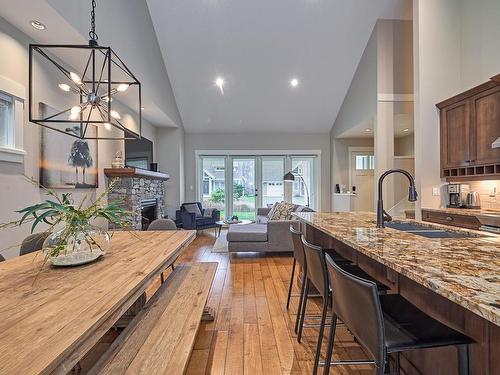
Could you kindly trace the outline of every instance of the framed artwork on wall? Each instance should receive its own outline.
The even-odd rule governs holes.
[[[92,189],[98,187],[98,158],[97,141],[89,139],[88,140],[75,138],[59,132],[54,131],[43,126],[40,130],[40,161],[39,165],[40,177],[40,183],[44,186],[48,188],[81,189]],[[40,110],[42,115],[47,117],[60,111],[51,107],[44,103],[40,103]],[[87,131],[88,135],[97,137],[97,126],[89,123]],[[77,126],[73,129],[70,124],[65,130],[69,133],[79,131]]]

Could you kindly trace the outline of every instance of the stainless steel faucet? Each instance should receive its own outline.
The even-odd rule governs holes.
[[[410,184],[409,189],[408,201],[412,202],[416,202],[418,195],[415,186],[415,182],[413,176],[408,172],[402,169],[392,169],[383,173],[380,177],[378,181],[378,190],[377,213],[377,228],[384,228],[384,221],[391,221],[392,217],[384,210],[383,203],[383,196],[382,192],[383,182],[386,176],[395,173],[400,173],[404,175],[408,178]]]

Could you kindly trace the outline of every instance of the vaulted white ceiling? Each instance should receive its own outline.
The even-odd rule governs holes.
[[[146,119],[158,126],[183,126],[189,132],[328,132],[333,124],[375,23],[378,18],[400,18],[411,17],[411,0],[97,0],[97,29],[101,42],[112,47],[123,59],[142,83]],[[90,0],[0,0],[0,15],[37,41],[43,43],[85,43],[89,20]],[[40,33],[29,26],[30,19],[38,19],[48,26],[46,31]],[[217,76],[225,79],[224,94],[214,85]],[[291,78],[296,78],[300,81],[296,88],[290,88]]]
[[[407,2],[401,0],[154,0],[147,0],[151,16],[185,129],[189,132],[257,131],[262,132],[326,132],[330,130],[349,86],[358,63],[377,19],[397,17]],[[220,75],[225,80],[224,95],[213,83]],[[288,83],[295,76],[299,81],[298,87],[292,89]]]

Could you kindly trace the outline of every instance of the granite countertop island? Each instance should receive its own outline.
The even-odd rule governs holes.
[[[461,238],[431,239],[389,228],[382,229],[376,228],[376,217],[374,213],[361,212],[309,213],[295,213],[302,223],[307,224],[404,276],[467,309],[500,327],[500,236],[435,224],[421,223],[426,226],[453,231],[463,231],[471,233],[477,237]],[[400,220],[404,222],[413,222],[413,220]]]

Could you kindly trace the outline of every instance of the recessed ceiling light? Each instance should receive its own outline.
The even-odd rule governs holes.
[[[142,107],[139,109],[144,110],[145,110],[145,107]]]
[[[372,130],[370,128],[366,128],[365,131],[366,132],[371,132]]]
[[[224,93],[223,89],[225,82],[223,78],[221,77],[217,77],[214,83],[215,83],[216,86],[220,89],[221,93]]]
[[[108,122],[107,122],[103,124],[105,125],[104,126],[107,131],[108,129],[108,131],[112,129],[112,125]]]
[[[42,23],[38,21],[34,20],[31,20],[30,23],[32,27],[38,30],[40,30],[42,31],[46,29],[46,26]]]
[[[409,130],[410,129],[406,128],[402,131],[404,132],[408,132]]]
[[[293,78],[292,80],[291,78],[290,85],[292,87],[297,87],[299,83],[298,79],[297,78]]]

